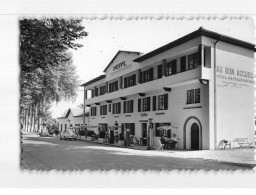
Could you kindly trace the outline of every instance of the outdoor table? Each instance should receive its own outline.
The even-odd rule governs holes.
[[[140,138],[140,140],[141,144],[145,146],[146,144],[147,146],[147,138],[145,136],[144,138]]]

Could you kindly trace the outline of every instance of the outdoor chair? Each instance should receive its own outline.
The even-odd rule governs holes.
[[[162,144],[161,140],[157,141],[159,142],[159,145],[158,150],[163,150],[163,149],[165,145],[166,144]]]
[[[135,145],[141,145],[140,142],[137,137],[135,137],[135,141],[136,141]]]

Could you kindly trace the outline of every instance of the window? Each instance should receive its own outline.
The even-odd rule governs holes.
[[[195,89],[195,103],[200,103],[200,87],[199,89]]]
[[[97,107],[91,107],[91,116],[96,116],[97,115],[96,111],[97,113]]]
[[[169,126],[172,124],[170,123],[155,123],[155,136],[158,137],[162,137],[160,136],[164,135],[164,137],[171,138],[171,130],[157,129],[160,127],[165,126]]]
[[[141,77],[142,81],[141,82],[143,83],[148,82],[153,80],[153,68],[151,68],[145,71],[141,72]]]
[[[150,111],[150,97],[147,97],[142,99],[143,100],[142,103],[142,111]]]
[[[162,78],[162,65],[158,65],[158,78],[157,76],[158,80],[160,78]]]
[[[118,81],[114,81],[116,82],[109,83],[109,93],[113,92],[118,90]]]
[[[168,108],[168,94],[163,94],[165,95],[159,95],[158,98],[158,110],[167,110]]]
[[[135,135],[135,123],[124,123],[123,125],[125,129],[129,129],[130,131],[130,135]]]
[[[106,86],[101,86],[100,89],[100,95],[104,95],[106,92]]]
[[[124,88],[126,88],[136,85],[136,74],[134,74],[134,75],[127,77],[124,78]]]
[[[195,89],[189,90],[187,92],[187,104],[200,103],[200,87],[199,89]]]
[[[100,107],[100,115],[107,115],[107,105],[103,105],[101,106]]]
[[[65,124],[65,129],[64,130],[68,129],[67,128],[67,124]]]
[[[111,112],[111,104],[109,104],[109,112]]]
[[[188,56],[188,69],[190,70],[195,68],[199,66],[199,53],[197,53],[199,52],[195,53],[191,55]]]
[[[120,114],[121,112],[121,102],[117,102],[119,103],[113,103],[113,108],[112,113],[115,114]]]
[[[186,56],[184,56],[180,58],[181,69],[181,73],[182,72],[186,71]]]
[[[130,101],[124,101],[124,108],[123,113],[133,113],[133,100],[128,100]]]
[[[177,60],[175,60],[177,59],[173,60],[168,63],[167,62],[166,69],[166,76],[173,75],[177,73]]]

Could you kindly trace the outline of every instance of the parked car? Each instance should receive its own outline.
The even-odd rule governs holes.
[[[75,134],[73,131],[73,130],[68,128],[69,129],[67,129],[62,132],[61,131],[60,138],[61,139],[68,140],[66,139],[73,140],[71,139],[76,140],[77,138],[76,132]]]

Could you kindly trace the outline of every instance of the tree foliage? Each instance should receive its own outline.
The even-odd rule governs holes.
[[[20,83],[21,85],[21,97],[20,101],[21,109],[21,114],[25,117],[25,111],[30,108],[32,104],[36,105],[32,108],[41,108],[37,111],[38,117],[42,117],[48,105],[53,101],[60,101],[61,99],[68,100],[76,98],[76,91],[79,83],[77,74],[76,73],[76,69],[72,61],[72,56],[69,50],[81,48],[83,46],[76,41],[87,36],[87,34],[84,30],[84,28],[81,24],[81,20],[48,19],[22,19],[20,22],[20,56],[19,60],[21,69]],[[33,110],[27,114],[33,113]]]

